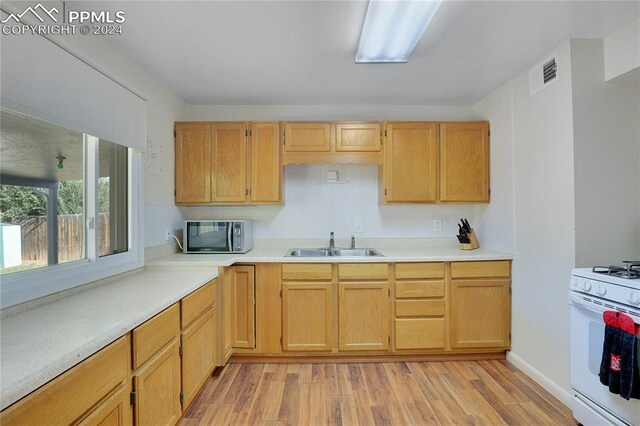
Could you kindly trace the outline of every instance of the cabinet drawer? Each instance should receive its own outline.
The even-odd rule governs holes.
[[[99,401],[116,389],[120,383],[126,382],[130,371],[130,338],[127,334],[45,385],[4,410],[0,416],[0,425],[41,425],[54,423],[59,424],[70,424],[76,421]]]
[[[419,318],[415,319],[395,319],[395,348],[399,350],[402,349],[439,349],[444,348],[445,327],[443,318]]]
[[[285,280],[330,280],[332,273],[332,264],[282,264],[282,278]]]
[[[395,265],[395,275],[396,279],[425,279],[444,278],[444,263],[438,262],[440,263],[399,263]]]
[[[137,369],[153,355],[180,333],[180,324],[179,305],[176,303],[133,330],[133,370]]]
[[[396,317],[422,317],[427,316],[431,317],[436,316],[444,316],[445,312],[445,307],[444,300],[397,300],[395,303],[396,313]]]
[[[408,282],[395,282],[395,297],[399,299],[404,298],[439,298],[444,297],[444,281],[412,281]]]
[[[338,278],[341,279],[351,280],[356,279],[375,279],[388,280],[388,264],[379,263],[375,264],[338,264]]]
[[[451,274],[452,278],[474,278],[497,277],[510,277],[510,261],[483,261],[481,262],[453,262],[451,265]]]
[[[181,304],[182,311],[181,314],[181,323],[183,329],[200,315],[212,306],[215,301],[217,280],[213,280],[193,292],[182,299]]]

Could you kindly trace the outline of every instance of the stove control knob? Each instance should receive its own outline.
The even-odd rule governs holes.
[[[597,288],[596,291],[600,296],[604,296],[607,292],[607,288],[606,287],[603,283],[599,283]]]
[[[636,305],[640,305],[640,292],[636,291],[631,291],[628,300],[631,304]]]
[[[583,280],[581,285],[582,289],[586,292],[589,292],[591,289],[591,283],[587,280]]]

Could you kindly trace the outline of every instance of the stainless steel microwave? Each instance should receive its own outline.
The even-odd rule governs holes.
[[[183,249],[184,253],[245,253],[253,248],[253,220],[185,220],[183,228]]]

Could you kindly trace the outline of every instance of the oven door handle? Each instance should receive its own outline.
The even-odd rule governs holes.
[[[609,301],[608,306],[604,305],[598,305],[582,299],[580,296],[574,293],[570,293],[570,304],[574,305],[578,308],[584,309],[601,315],[607,311],[620,312],[637,318],[632,318],[638,325],[638,318],[640,318],[640,312],[634,310],[627,307],[621,306],[619,307]]]
[[[582,300],[580,297],[574,294],[570,294],[570,303],[578,308],[585,309],[597,313],[601,315],[606,311],[612,309],[595,305]]]

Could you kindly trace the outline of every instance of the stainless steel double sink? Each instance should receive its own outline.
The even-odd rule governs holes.
[[[332,249],[292,249],[287,252],[286,257],[333,257],[331,256],[340,257],[361,257],[384,256],[377,251],[369,248],[361,249],[344,249],[340,248]]]

